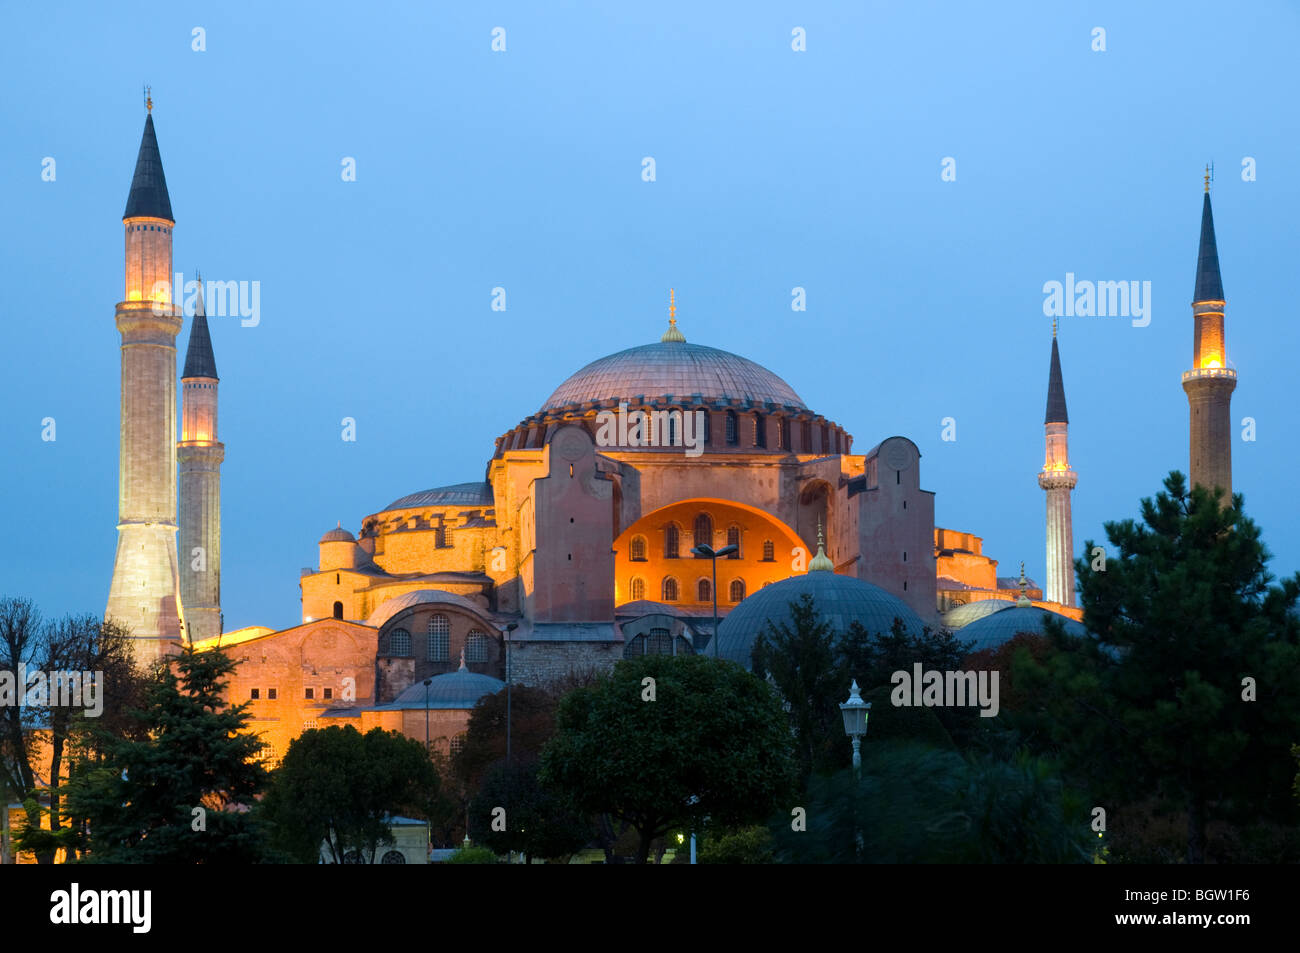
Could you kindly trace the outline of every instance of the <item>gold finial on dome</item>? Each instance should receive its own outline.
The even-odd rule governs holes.
[[[820,519],[818,520],[818,550],[816,554],[809,564],[808,571],[823,571],[834,572],[834,565],[824,551],[824,538],[822,526]]]
[[[1023,561],[1020,562],[1020,578],[1019,582],[1020,594],[1017,600],[1017,607],[1031,607],[1031,602],[1027,596],[1027,581]]]
[[[685,343],[685,338],[681,331],[677,328],[675,314],[676,310],[675,303],[675,289],[670,289],[670,324],[669,329],[661,336],[661,342],[666,343],[670,342]]]

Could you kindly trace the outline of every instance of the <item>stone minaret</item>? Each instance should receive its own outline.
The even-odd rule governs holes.
[[[182,417],[181,438],[177,448],[180,470],[180,518],[181,596],[190,640],[196,641],[221,635],[220,580],[220,468],[224,455],[224,445],[218,441],[217,419],[218,399],[218,377],[205,312],[203,286],[199,278],[197,298],[182,377]]]
[[[1232,491],[1231,456],[1232,430],[1230,399],[1236,384],[1236,371],[1228,366],[1224,328],[1225,300],[1221,281],[1209,190],[1210,175],[1206,172],[1198,262],[1193,302],[1194,326],[1193,369],[1182,373],[1182,386],[1188,397],[1190,413],[1190,483],[1212,490],[1220,486],[1225,492],[1225,503],[1230,502]]]
[[[116,325],[121,335],[121,399],[118,542],[106,616],[128,627],[136,641],[136,658],[145,663],[173,651],[184,637],[176,541],[176,337],[182,326],[181,312],[173,305],[171,289],[173,217],[151,114],[151,99],[125,213],[125,300],[116,305]]]
[[[1046,491],[1046,584],[1044,595],[1045,600],[1073,607],[1075,603],[1071,501],[1071,493],[1077,482],[1077,474],[1070,468],[1068,450],[1068,417],[1055,327],[1054,323],[1045,424],[1046,453],[1044,465],[1038,476],[1039,485]]]

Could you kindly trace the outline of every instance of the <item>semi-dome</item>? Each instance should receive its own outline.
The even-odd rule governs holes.
[[[320,540],[321,543],[334,542],[340,541],[347,542],[356,542],[355,538],[351,532],[340,527],[330,530],[324,534]]]
[[[755,362],[723,350],[684,341],[667,340],[627,349],[593,361],[572,375],[555,390],[541,408],[545,411],[592,401],[671,397],[678,399],[700,396],[705,399],[731,398],[803,409],[805,404],[793,388],[778,376]]]
[[[995,611],[964,626],[956,637],[960,642],[973,642],[970,651],[976,652],[988,649],[996,649],[1021,633],[1045,635],[1045,622],[1050,617],[1062,623],[1067,634],[1078,637],[1086,636],[1086,628],[1080,623],[1067,617],[1039,607],[1013,605],[1000,611]]]
[[[987,598],[954,607],[943,615],[942,621],[948,628],[956,630],[996,612],[1015,606],[1014,600],[1003,598]]]
[[[463,667],[458,671],[432,677],[427,692],[427,708],[464,710],[473,709],[482,696],[493,694],[505,687],[505,682],[487,675],[471,672]],[[414,682],[391,702],[379,708],[395,710],[426,709],[426,690],[422,680]]]
[[[422,589],[408,592],[384,601],[371,612],[364,624],[376,628],[382,628],[387,622],[406,609],[422,605],[443,605],[455,607],[481,618],[487,617],[483,608],[465,596],[443,590],[431,589]]]
[[[804,594],[810,595],[821,617],[829,623],[836,637],[843,635],[856,620],[872,635],[888,633],[897,617],[909,633],[920,636],[925,625],[914,610],[899,598],[878,586],[857,578],[821,570],[811,570],[764,587],[738,604],[719,624],[718,654],[750,669],[753,645],[769,621],[791,623],[790,603],[799,601]]]
[[[448,505],[457,506],[494,506],[494,500],[491,485],[485,482],[468,482],[429,489],[405,496],[389,504],[382,512],[399,509]]]

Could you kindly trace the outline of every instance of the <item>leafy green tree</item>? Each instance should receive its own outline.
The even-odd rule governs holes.
[[[700,829],[706,817],[721,826],[737,826],[764,820],[772,810],[791,803],[795,767],[787,718],[776,695],[765,682],[730,663],[699,656],[648,656],[619,662],[611,674],[597,684],[571,692],[560,702],[556,735],[543,752],[540,779],[586,813],[606,813],[632,825],[638,833],[637,861],[645,864],[654,840],[672,831]]]
[[[491,849],[484,847],[471,846],[457,849],[448,857],[445,863],[456,864],[495,864],[499,862],[497,856]]]
[[[350,725],[307,730],[292,742],[273,778],[260,812],[271,828],[271,844],[299,863],[317,863],[323,847],[336,865],[346,863],[353,854],[371,862],[380,846],[393,843],[388,818],[401,813],[426,818],[436,809],[440,781],[423,743],[376,727],[363,735]]]
[[[249,717],[245,705],[229,706],[223,698],[224,683],[236,663],[220,650],[197,653],[187,648],[167,666],[157,666],[147,687],[143,707],[132,715],[146,736],[142,739],[103,737],[103,759],[85,761],[74,770],[67,788],[67,814],[77,821],[92,861],[100,863],[250,863],[264,858],[264,836],[250,809],[266,782],[266,770],[258,759],[263,743],[247,731]]]
[[[471,794],[477,791],[489,769],[506,758],[507,693],[503,690],[480,698],[470,715],[462,747],[451,756],[451,767]],[[557,699],[545,690],[527,686],[515,685],[511,687],[510,710],[511,740],[511,761],[518,764],[526,764],[537,759],[546,743],[554,735]]]
[[[812,778],[804,799],[806,830],[793,830],[790,816],[777,815],[771,822],[776,860],[785,863],[1090,863],[1095,845],[1084,798],[1064,785],[1051,762],[1021,754],[1010,761],[960,753],[913,742],[885,742],[863,746],[862,780],[856,782],[850,770]]]
[[[775,861],[771,832],[764,825],[754,825],[731,831],[714,831],[705,839],[698,852],[698,863],[703,864],[769,864]]]
[[[561,796],[542,786],[538,778],[539,768],[537,760],[524,764],[498,764],[489,770],[478,793],[469,806],[469,830],[474,841],[489,846],[497,855],[515,851],[528,856],[549,859],[571,855],[583,849],[595,836],[592,823]],[[503,815],[493,813],[502,808]],[[494,829],[503,825],[505,830]]]
[[[1155,498],[1141,500],[1141,523],[1130,519],[1104,525],[1110,545],[1104,567],[1077,560],[1085,624],[1098,640],[1070,640],[1054,635],[1055,651],[1040,663],[1022,656],[1016,668],[1016,692],[1036,693],[1036,703],[1019,718],[1027,733],[1050,744],[1103,804],[1130,805],[1151,799],[1173,805],[1185,818],[1185,858],[1193,864],[1206,861],[1207,826],[1215,820],[1249,824],[1261,819],[1294,823],[1296,812],[1287,792],[1291,783],[1288,747],[1300,733],[1300,573],[1274,585],[1258,526],[1245,515],[1240,493],[1228,503],[1198,487],[1189,491],[1182,473],[1173,472]]]

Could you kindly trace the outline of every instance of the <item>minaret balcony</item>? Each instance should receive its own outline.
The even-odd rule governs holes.
[[[1224,367],[1206,367],[1183,372],[1182,379],[1184,383],[1192,380],[1216,378],[1223,378],[1235,380],[1237,376],[1235,369]]]
[[[1078,476],[1075,471],[1068,469],[1058,469],[1044,468],[1038,475],[1038,482],[1041,488],[1045,490],[1061,488],[1072,489],[1077,485]]]

